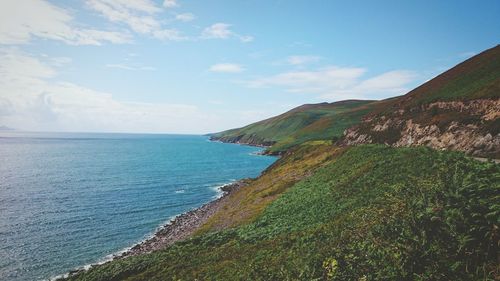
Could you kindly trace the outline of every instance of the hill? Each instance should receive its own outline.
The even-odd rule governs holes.
[[[425,145],[439,149],[459,150],[475,156],[500,158],[500,46],[496,46],[463,62],[404,95],[380,101],[360,101],[350,100],[331,103],[309,104],[298,107],[278,116],[240,128],[214,134],[210,137],[215,140],[255,145],[269,146],[267,151],[272,154],[279,154],[296,145],[313,140],[337,141],[341,138],[340,144],[347,145],[378,143],[396,146],[412,146]]]
[[[438,149],[460,150],[472,155],[485,157],[500,158],[500,45],[479,54],[452,68],[403,96],[393,99],[380,102],[364,119],[361,123],[347,130],[342,143],[346,145],[351,145],[367,143],[382,143],[395,146],[412,146],[425,145]]]
[[[347,100],[345,101],[330,103],[308,104],[300,106],[278,116],[254,123],[247,126],[210,135],[212,140],[219,140],[225,142],[239,143],[263,146],[270,146],[268,151],[272,153],[280,153],[293,146],[311,140],[330,140],[335,137],[339,137],[343,135],[344,130],[360,122],[362,117],[370,110],[370,105],[373,101],[355,100]]]
[[[67,280],[338,280],[499,280],[500,224],[500,165],[493,162],[481,162],[465,155],[497,157],[500,146],[499,136],[500,98],[500,47],[496,46],[458,65],[405,95],[381,101],[350,101],[304,105],[278,116],[240,128],[211,135],[212,140],[270,146],[268,152],[281,154],[280,158],[257,178],[246,180],[244,185],[230,193],[187,239],[151,253],[115,260],[72,275]]]
[[[236,193],[223,209],[216,214],[215,219],[194,237],[153,253],[110,262],[69,278],[68,280],[379,280],[491,280],[500,275],[497,258],[499,248],[498,221],[500,212],[499,195],[500,166],[493,163],[482,163],[455,152],[440,152],[426,148],[395,148],[371,145],[340,149],[329,145],[305,144],[286,154],[261,177]],[[301,177],[293,178],[296,169]]]

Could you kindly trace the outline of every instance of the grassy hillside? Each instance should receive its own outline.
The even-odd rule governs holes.
[[[500,133],[500,125],[498,115],[500,108],[493,103],[486,104],[484,100],[498,100],[500,96],[500,46],[496,46],[461,63],[404,95],[376,102],[370,101],[347,101],[309,105],[304,105],[278,116],[243,127],[215,134],[211,137],[226,142],[237,142],[250,144],[272,146],[267,150],[272,153],[279,153],[299,144],[313,140],[335,140],[342,137],[345,130],[359,125],[359,134],[369,136],[366,140],[371,142],[392,144],[401,139],[403,123],[411,119],[423,126],[438,125],[442,132],[453,122],[457,122],[461,126],[473,126],[477,127],[473,132],[469,132],[466,138],[484,136],[489,133],[494,137]],[[382,126],[386,120],[394,117],[399,119],[396,125],[384,131],[374,130],[377,125]],[[497,157],[498,151],[491,149],[483,155]],[[439,105],[430,108],[430,104],[437,102],[449,103],[449,106]],[[465,151],[470,148],[473,144],[464,144],[464,148],[457,148]],[[483,104],[468,106],[475,101],[483,102]],[[451,104],[458,101],[462,104]],[[487,113],[489,117],[481,116]]]
[[[398,103],[406,107],[414,105],[419,105],[439,101],[445,101],[468,100],[490,98],[500,98],[500,44],[459,64],[410,92],[399,100]]]
[[[164,250],[111,262],[72,276],[69,280],[363,280],[500,280],[500,164],[477,161],[460,152],[434,150],[423,145],[444,149],[475,150],[500,156],[500,139],[500,47],[496,46],[456,66],[403,96],[380,101],[349,101],[304,105],[278,116],[240,128],[212,135],[213,139],[259,145],[272,145],[268,151],[284,154],[258,178],[247,181],[248,185],[230,194],[222,206],[190,239],[179,242]],[[366,142],[415,147],[395,147],[371,144],[360,145]],[[332,143],[359,145],[338,147]]]
[[[239,202],[242,208],[252,208],[258,198],[281,194],[253,213],[243,224],[207,229],[195,237],[158,252],[111,262],[70,278],[70,280],[476,280],[492,280],[500,276],[500,269],[498,264],[500,215],[500,166],[492,163],[481,163],[456,152],[440,152],[425,148],[392,148],[384,146],[370,145],[342,149],[314,142],[296,148],[294,153],[287,154],[266,172],[277,183],[283,175],[289,184],[282,188],[271,185],[250,184],[247,188],[253,200]],[[292,179],[294,168],[299,170],[299,178]],[[223,211],[217,215],[231,217],[230,212]]]
[[[434,102],[469,101],[479,99],[496,99],[500,98],[500,45],[496,46],[466,60],[430,80],[404,95],[399,97],[386,100],[375,107],[373,113],[378,114],[382,113],[386,114],[403,109],[408,109],[417,107]]]
[[[460,150],[472,155],[484,157],[500,158],[500,46],[496,46],[454,67],[403,96],[380,102],[373,106],[371,112],[365,116],[364,121],[348,129],[343,141],[347,145],[367,143],[382,143],[396,146],[419,145],[426,145],[438,149]]]
[[[273,145],[270,149],[271,152],[281,152],[295,145],[312,140],[330,140],[335,137],[340,137],[345,129],[360,122],[362,117],[369,111],[372,101],[350,100],[332,103],[309,104],[298,107],[278,116],[268,119],[240,128],[211,135],[213,139],[229,142],[237,142],[258,145],[264,145],[268,146]]]

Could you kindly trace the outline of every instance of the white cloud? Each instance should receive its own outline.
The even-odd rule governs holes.
[[[126,7],[126,8],[134,10],[141,11],[147,13],[156,13],[162,11],[159,7],[158,8],[154,2],[155,1],[147,0],[109,0],[106,2],[110,3],[114,3],[115,7],[120,8],[120,6]]]
[[[405,70],[396,70],[383,73],[374,77],[361,81],[351,90],[354,92],[363,93],[384,92],[390,94],[397,94],[402,93],[407,90],[404,86],[416,79],[416,75],[414,72]]]
[[[388,97],[397,94],[403,94],[408,90],[406,86],[416,78],[416,74],[410,71],[402,70],[389,71],[373,77],[367,78],[363,78],[367,71],[365,68],[331,66],[312,71],[294,71],[282,73],[270,77],[257,79],[247,82],[247,86],[256,88],[269,87],[280,87],[291,93],[306,93],[319,94],[319,98],[331,100],[338,100],[354,98],[375,98]]]
[[[202,37],[209,39],[215,38],[222,39],[226,39],[230,37],[233,33],[230,29],[231,24],[221,23],[216,23],[206,28],[205,28],[202,33]]]
[[[152,103],[124,102],[116,99],[109,93],[100,92],[70,83],[53,81],[58,77],[56,69],[45,63],[49,58],[40,58],[22,52],[16,49],[0,49],[0,123],[16,128],[27,130],[90,131],[141,132],[172,132],[183,133],[204,132],[204,128],[200,128],[199,124],[217,124],[216,117],[202,112],[196,106],[184,104]]]
[[[160,30],[157,30],[153,32],[154,37],[158,38],[156,39],[164,40],[179,41],[186,40],[189,38],[187,37],[182,35],[178,30],[174,29],[164,29]]]
[[[163,6],[167,8],[173,8],[179,6],[179,5],[176,0],[166,0],[163,2]]]
[[[213,72],[235,73],[239,73],[243,71],[244,71],[244,69],[241,65],[237,64],[227,63],[219,63],[221,64],[216,64],[211,66],[209,70]]]
[[[151,7],[138,9],[135,5],[127,5],[127,1],[115,0],[87,0],[87,5],[92,9],[102,14],[104,17],[113,22],[119,22],[127,24],[133,31],[140,33],[149,33],[160,28],[159,22],[150,15],[158,12],[155,8],[154,3],[150,3]]]
[[[49,58],[49,63],[51,66],[60,67],[61,67],[68,64],[72,62],[72,59],[68,57],[56,57],[52,58]]]
[[[74,26],[73,18],[69,12],[53,5],[47,1],[39,0],[17,0],[15,1],[0,1],[0,44],[27,44],[34,36],[45,39],[58,40],[73,45],[100,45],[104,42],[117,43],[125,43],[130,41],[130,36],[126,33],[120,32],[78,28]]]
[[[241,42],[245,43],[252,42],[254,39],[254,37],[249,35],[238,35],[237,37],[239,38]]]
[[[289,56],[286,61],[287,61],[288,64],[293,65],[299,65],[317,62],[322,58],[318,56],[304,55],[296,55],[294,56]]]
[[[183,14],[178,14],[176,15],[176,19],[180,21],[187,22],[191,21],[195,19],[195,15],[191,13],[181,13]]]
[[[231,25],[226,23],[215,23],[210,26],[206,27],[203,31],[201,35],[201,38],[206,39],[227,39],[233,37],[234,37],[238,38],[241,42],[245,43],[253,41],[255,39],[251,36],[247,35],[241,35],[234,32],[230,29]]]
[[[136,66],[124,64],[106,64],[105,67],[110,68],[114,68],[118,69],[134,71],[139,70],[149,71],[156,70],[156,68],[149,66]]]
[[[127,24],[126,25],[135,32],[152,36],[158,39],[165,40],[179,41],[187,38],[181,35],[180,31],[163,27],[161,22],[154,16],[162,10],[153,2],[148,0],[135,0],[131,1],[127,0],[87,0],[86,2],[89,7],[99,13],[111,22]]]
[[[253,87],[280,86],[284,86],[289,88],[289,90],[297,90],[311,88],[320,88],[322,89],[332,87],[344,88],[355,84],[358,78],[362,76],[367,71],[363,68],[342,68],[333,66],[314,71],[296,71],[281,73],[267,78],[263,78],[251,81],[249,85]]]

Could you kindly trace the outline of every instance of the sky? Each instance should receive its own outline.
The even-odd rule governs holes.
[[[305,103],[331,102],[347,99],[382,99],[403,94],[460,62],[500,43],[500,0],[405,1],[263,0],[242,1],[232,0],[58,0],[0,0],[0,125],[27,131],[114,132],[199,134],[219,131],[241,126],[273,116]]]

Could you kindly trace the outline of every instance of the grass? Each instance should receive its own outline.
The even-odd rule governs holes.
[[[224,141],[272,145],[268,150],[285,154],[257,179],[248,180],[248,185],[231,194],[220,210],[214,215],[190,238],[161,251],[111,262],[69,278],[69,280],[303,280],[500,280],[500,164],[476,161],[459,152],[437,151],[425,147],[407,148],[393,148],[381,145],[368,145],[341,148],[334,145],[345,129],[358,124],[362,132],[372,132],[372,122],[361,122],[364,117],[390,116],[394,111],[405,109],[400,119],[411,119],[423,125],[434,124],[443,130],[453,121],[477,126],[481,132],[499,132],[499,120],[484,121],[468,113],[443,109],[427,110],[425,105],[437,101],[466,101],[476,99],[498,99],[500,80],[500,47],[497,46],[455,67],[403,96],[378,102],[364,101],[349,101],[302,106],[281,115],[237,129],[213,135]],[[372,135],[375,142],[392,144],[401,137],[401,128],[395,126]]]
[[[385,100],[375,107],[372,114],[385,115],[389,115],[398,110],[403,109],[407,111],[435,102],[467,101],[481,99],[498,99],[500,94],[500,44],[457,65],[414,89],[405,95],[398,97]]]
[[[69,279],[74,280],[474,280],[492,280],[500,275],[498,265],[500,213],[500,166],[492,163],[482,163],[455,152],[440,152],[425,148],[393,148],[376,145],[359,146],[340,151],[335,147],[312,142],[295,149],[295,153],[288,153],[265,174],[290,177],[292,168],[310,165],[305,175],[280,192],[278,196],[250,217],[245,224],[206,231],[191,239],[176,244],[165,250],[142,256],[129,258],[99,266]],[[258,189],[254,199],[267,190],[250,185],[249,189]],[[311,153],[318,149],[322,151],[311,158]]]
[[[428,85],[424,85],[409,93],[410,96],[418,96],[418,98],[414,99],[411,104],[416,105],[427,104],[436,101],[468,100],[484,98],[498,98],[500,90],[500,46],[496,46],[460,64],[430,81]]]
[[[458,65],[402,96],[388,99],[379,102],[367,101],[346,101],[329,104],[304,105],[278,116],[240,128],[219,133],[214,136],[224,141],[232,142],[237,141],[253,144],[262,144],[270,146],[269,152],[278,154],[302,143],[313,140],[335,140],[341,138],[345,129],[361,124],[363,133],[369,133],[376,143],[394,143],[400,134],[398,127],[391,132],[371,133],[371,123],[362,123],[363,118],[369,116],[388,117],[395,116],[406,120],[411,119],[417,119],[423,125],[433,123],[438,119],[438,125],[443,128],[455,121],[476,125],[485,128],[497,128],[495,120],[483,122],[467,112],[450,112],[446,110],[437,110],[442,115],[437,117],[431,110],[424,110],[425,105],[439,101],[467,101],[481,99],[498,99],[500,94],[500,46],[496,46]],[[405,109],[403,116],[393,113]]]
[[[372,103],[363,104],[358,107],[339,113],[332,115],[328,115],[292,133],[286,138],[282,139],[269,148],[269,152],[278,152],[285,151],[292,147],[309,141],[318,140],[332,140],[341,138],[343,136],[344,130],[355,125],[360,123],[363,117],[371,111],[372,107]]]
[[[236,141],[253,144],[261,144],[272,145],[269,151],[275,153],[283,152],[296,145],[312,140],[330,140],[335,137],[340,137],[345,129],[360,122],[362,117],[369,111],[369,105],[373,101],[365,101],[353,100],[329,104],[327,103],[309,105],[305,105],[294,109],[281,115],[246,126],[242,128],[231,130],[212,135],[224,141],[234,142]]]
[[[250,181],[249,185],[231,194],[229,199],[222,208],[223,211],[217,213],[209,219],[207,223],[198,230],[198,234],[221,229],[238,226],[253,221],[257,215],[261,213],[267,206],[290,187],[329,161],[336,155],[343,152],[341,148],[333,149],[328,141],[313,141],[305,143],[300,147],[290,151],[286,156],[279,159],[258,178]]]

